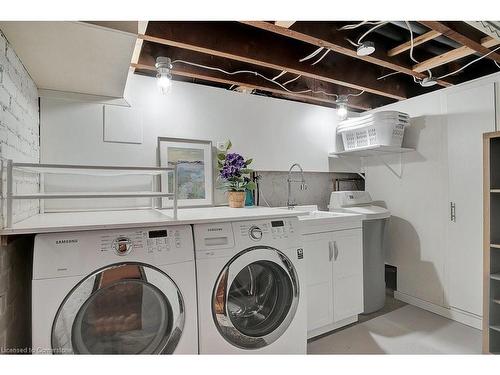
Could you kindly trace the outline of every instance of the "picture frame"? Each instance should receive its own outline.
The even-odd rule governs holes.
[[[178,168],[178,207],[196,207],[213,206],[214,198],[213,153],[212,142],[207,140],[201,140],[178,138],[162,137],[158,137],[158,165],[163,167],[170,166],[177,164]],[[171,174],[162,174],[160,180],[160,191],[173,191]],[[166,199],[162,199],[162,207],[171,207],[173,201]]]

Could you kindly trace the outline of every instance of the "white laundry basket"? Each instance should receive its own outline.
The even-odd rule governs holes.
[[[405,127],[409,125],[409,118],[408,114],[395,111],[383,111],[377,113],[350,119],[341,122],[337,128],[337,133],[341,133],[345,151],[352,150],[370,146],[379,145],[401,147],[404,134]]]

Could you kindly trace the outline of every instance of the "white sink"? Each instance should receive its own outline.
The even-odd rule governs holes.
[[[308,211],[300,208],[296,211],[300,211],[303,215],[298,215],[302,234],[310,234],[357,228],[361,228],[363,215],[348,213],[342,213],[316,210]]]

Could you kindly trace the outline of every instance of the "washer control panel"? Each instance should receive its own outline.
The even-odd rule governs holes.
[[[185,228],[174,227],[162,229],[146,230],[127,232],[117,234],[106,234],[101,237],[101,251],[104,252],[112,251],[119,256],[124,256],[138,252],[156,253],[167,252],[173,249],[180,249],[183,245],[183,236],[181,232]]]

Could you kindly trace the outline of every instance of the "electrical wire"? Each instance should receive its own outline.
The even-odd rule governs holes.
[[[321,61],[331,50],[329,49],[327,49],[321,57],[313,63],[310,65],[315,65]]]
[[[272,79],[273,81],[285,74],[288,72],[285,70],[283,70],[283,71],[273,78]]]
[[[410,33],[410,59],[414,62],[418,64],[420,62],[413,57],[414,44],[414,38],[413,31],[409,22],[407,21],[403,21],[405,22]],[[390,76],[401,73],[396,71],[397,72],[392,72],[379,77],[376,79],[379,80],[384,79]],[[421,84],[422,80],[414,76],[412,76],[413,79],[415,83],[417,83]],[[432,74],[431,70],[427,69],[428,75],[429,73],[429,78],[432,78]]]
[[[357,43],[346,37],[345,40],[346,40],[352,45],[356,47],[357,47],[361,46]]]
[[[411,25],[408,21],[404,21],[407,26],[410,33],[410,56],[411,60],[418,64],[419,63],[421,63],[413,57],[414,43],[414,38],[413,31],[411,27]],[[427,69],[428,75],[429,73],[429,78],[432,78],[432,73],[430,69]],[[415,76],[413,76],[415,82],[420,82],[415,79]]]
[[[484,55],[483,55],[476,59],[468,63],[462,67],[452,72],[446,74],[437,78],[438,79],[442,79],[454,74],[455,74],[463,70],[474,63],[484,58],[500,49],[500,46],[498,46],[498,47],[492,50],[488,53]]]
[[[328,96],[333,96],[338,98],[338,94],[328,93],[322,90],[313,90],[309,89],[298,91],[294,91],[290,90],[280,83],[257,72],[248,70],[241,70],[230,72],[220,68],[208,66],[187,61],[183,60],[175,60],[171,62],[172,66],[174,64],[181,63],[202,68],[215,71],[218,71],[228,75],[247,74],[251,74],[262,78],[268,81],[273,83],[281,88],[286,91],[291,93],[300,94],[306,93],[321,94]]]
[[[393,75],[399,74],[402,72],[396,71],[394,72],[389,73],[377,78],[377,80],[385,79],[386,78]]]
[[[389,22],[385,21],[376,25],[363,34],[358,40],[358,45],[361,44],[362,39],[364,39],[368,34],[372,32],[378,28],[383,26]]]
[[[287,81],[283,83],[284,86],[300,78],[302,75],[299,75],[294,78]]]
[[[363,21],[357,24],[347,25],[346,25],[336,30],[351,30],[366,24],[378,24],[383,22],[385,21]]]
[[[359,93],[355,94],[348,94],[345,96],[349,97],[351,96],[356,97],[362,95],[365,91],[366,90],[361,90]]]
[[[349,43],[355,47],[359,47],[361,45],[362,39],[363,39],[370,33],[380,27],[383,26],[389,22],[385,21],[380,21],[382,22],[377,22],[376,25],[363,34],[358,40],[358,42],[355,42],[350,39],[346,37],[345,38]]]
[[[321,52],[324,48],[325,47],[321,47],[317,49],[309,55],[299,60],[299,62],[303,62],[308,60],[314,57]]]

